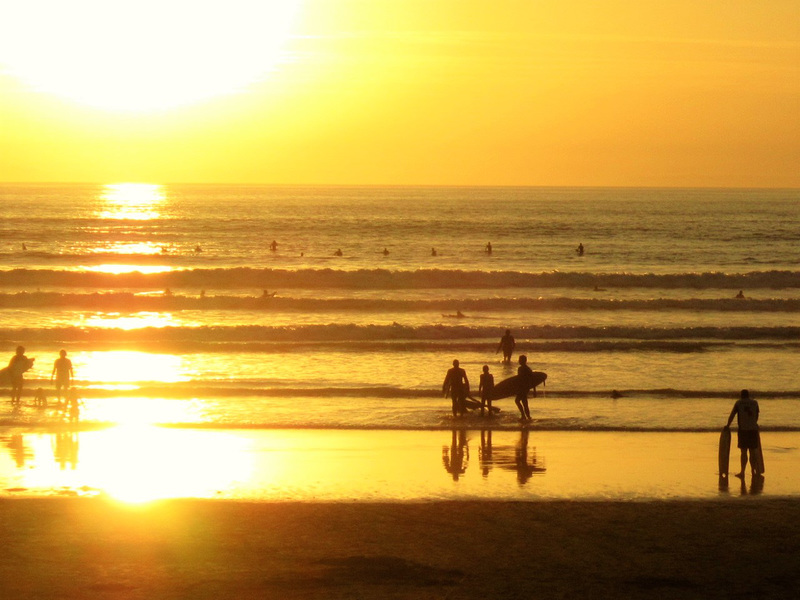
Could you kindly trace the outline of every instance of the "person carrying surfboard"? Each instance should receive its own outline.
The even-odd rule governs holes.
[[[506,329],[505,334],[501,338],[497,349],[496,354],[502,349],[503,353],[503,363],[510,363],[512,354],[515,347],[515,340],[509,329]]]
[[[748,449],[749,451],[749,460],[753,475],[760,475],[754,454],[760,447],[760,437],[758,424],[759,412],[759,406],[756,400],[751,398],[748,389],[742,389],[740,395],[740,399],[735,403],[727,421],[726,428],[729,428],[734,416],[737,416],[738,430],[738,447],[741,451],[741,471],[734,476],[743,478],[748,462]]]
[[[527,359],[526,355],[520,355],[518,359],[519,365],[517,374],[519,378],[519,388],[515,399],[515,403],[520,411],[522,419],[530,420],[531,418],[528,403],[528,394],[532,384],[533,376],[533,372],[527,364]]]
[[[25,348],[22,346],[17,346],[15,355],[10,360],[8,366],[8,371],[11,384],[11,398],[12,404],[19,405],[21,401],[22,390],[24,385],[24,379],[23,374],[32,367],[34,359],[31,359],[25,356]]]
[[[457,359],[452,361],[453,367],[448,370],[443,385],[443,394],[446,395],[450,394],[452,401],[452,412],[453,416],[463,415],[467,411],[465,406],[466,398],[469,393],[469,382],[465,370],[459,366],[459,362]]]

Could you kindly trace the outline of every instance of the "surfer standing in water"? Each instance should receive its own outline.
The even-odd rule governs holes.
[[[509,329],[507,329],[501,339],[496,352],[497,354],[502,348],[503,352],[503,363],[510,363],[512,354],[515,347],[515,340]]]
[[[520,411],[522,420],[531,420],[528,403],[528,394],[530,389],[533,376],[533,372],[527,364],[527,359],[526,355],[520,355],[518,360],[519,364],[517,375],[520,381],[520,385],[515,399],[515,403]]]
[[[748,460],[748,449],[751,469],[753,475],[761,475],[757,471],[753,453],[760,447],[760,438],[758,425],[759,407],[757,401],[751,398],[747,389],[743,389],[740,394],[740,398],[734,405],[725,428],[729,428],[734,416],[737,416],[738,432],[737,431],[738,441],[737,445],[741,452],[741,470],[735,476],[743,479]]]
[[[61,403],[62,393],[62,388],[65,394],[70,387],[71,381],[74,376],[73,368],[71,360],[66,357],[67,353],[63,348],[59,353],[59,358],[55,360],[50,380],[55,382],[56,391],[59,404]]]
[[[8,372],[11,383],[11,401],[13,405],[19,405],[21,401],[22,390],[24,385],[24,380],[23,373],[29,369],[33,365],[33,360],[25,356],[25,348],[22,346],[18,346],[14,355],[10,360],[8,366]]]
[[[453,367],[448,370],[443,385],[443,393],[445,396],[449,393],[452,400],[452,412],[453,416],[463,415],[466,411],[465,404],[466,398],[469,393],[469,382],[465,370],[459,366],[459,362],[457,359],[452,361]]]

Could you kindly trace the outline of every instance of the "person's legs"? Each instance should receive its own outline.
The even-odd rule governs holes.
[[[747,448],[741,448],[740,461],[741,467],[740,472],[735,475],[738,477],[743,477],[744,475],[748,460]]]

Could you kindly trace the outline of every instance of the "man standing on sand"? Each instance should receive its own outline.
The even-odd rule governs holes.
[[[512,354],[515,347],[515,340],[508,328],[500,340],[496,353],[498,353],[502,348],[503,354],[503,363],[510,363]]]
[[[466,398],[469,392],[469,382],[465,370],[459,367],[459,360],[453,360],[453,367],[447,371],[446,377],[443,384],[443,394],[450,394],[452,401],[452,410],[453,416],[463,415],[466,411],[465,404]]]
[[[55,385],[59,404],[62,397],[62,388],[66,394],[71,385],[71,381],[74,376],[73,368],[71,360],[66,357],[67,353],[63,348],[59,353],[59,358],[55,360],[50,380],[52,381],[55,377]]]
[[[758,425],[759,407],[758,402],[751,398],[747,389],[743,389],[740,394],[740,398],[734,405],[725,428],[729,428],[733,418],[737,415],[738,431],[738,447],[741,451],[741,471],[735,476],[743,479],[748,460],[748,449],[751,469],[754,475],[760,475],[757,471],[753,453],[760,445],[760,438]]]
[[[533,372],[527,364],[527,359],[526,355],[520,355],[518,359],[519,365],[517,374],[520,380],[518,391],[515,399],[515,403],[520,411],[522,419],[531,420],[528,403],[528,394],[530,389],[533,376]]]

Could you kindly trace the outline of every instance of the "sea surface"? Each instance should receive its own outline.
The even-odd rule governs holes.
[[[547,372],[548,380],[532,399],[530,431],[711,433],[723,426],[740,389],[748,388],[760,404],[762,432],[800,433],[800,190],[714,189],[222,186],[121,184],[105,185],[3,185],[0,191],[0,349],[9,360],[18,344],[37,362],[26,375],[27,396],[21,408],[0,404],[0,427],[38,431],[62,423],[50,377],[59,349],[67,350],[84,405],[76,429],[98,431],[117,425],[157,425],[172,429],[422,431],[465,429],[519,432],[521,425],[512,399],[498,401],[499,415],[453,417],[441,386],[448,367],[458,358],[476,390],[482,365],[488,365],[497,382],[516,373],[516,357],[523,352],[534,370]],[[512,365],[503,365],[496,346],[507,328],[518,341]],[[49,395],[49,408],[34,407],[32,393],[40,387]],[[782,451],[798,455],[799,438],[782,436]]]

